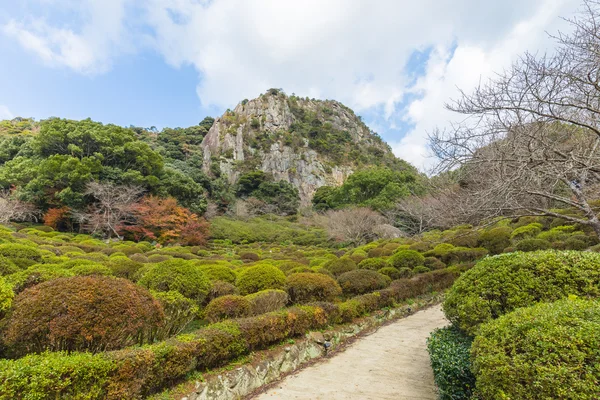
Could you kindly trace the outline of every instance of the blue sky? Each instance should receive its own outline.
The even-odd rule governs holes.
[[[559,16],[571,16],[579,4],[578,0],[540,0],[492,2],[469,0],[378,1],[354,0],[103,0],[0,0],[0,117],[29,116],[39,119],[54,116],[78,119],[90,117],[101,122],[150,127],[195,125],[207,115],[217,116],[244,98],[253,98],[273,86],[302,96],[336,99],[351,107],[391,145],[396,154],[420,167],[428,166],[426,133],[455,119],[442,105],[456,94],[457,87],[469,90],[481,80],[507,65],[524,51],[546,51],[554,46],[546,34],[562,27]]]

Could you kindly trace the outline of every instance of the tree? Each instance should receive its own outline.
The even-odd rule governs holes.
[[[488,82],[482,84],[471,94],[461,93],[461,97],[446,107],[468,117],[451,130],[437,130],[431,134],[432,149],[440,159],[439,170],[460,169],[460,185],[473,210],[483,217],[532,215],[556,217],[591,227],[600,236],[600,220],[591,200],[596,199],[600,182],[600,59],[598,49],[600,45],[600,2],[589,0],[584,2],[584,12],[569,21],[574,29],[572,33],[555,36],[557,47],[555,54],[541,56],[526,54],[509,69]],[[573,209],[569,214],[557,211],[558,207]]]
[[[321,223],[328,232],[329,236],[335,240],[347,242],[358,245],[377,239],[376,228],[385,223],[385,219],[378,213],[368,208],[348,208],[340,210],[330,210],[324,216],[320,218]]]
[[[155,240],[161,243],[179,243],[185,245],[199,245],[204,244],[208,235],[208,223],[202,218],[183,207],[179,206],[174,198],[159,198],[151,195],[145,197],[139,202],[133,205],[131,209],[133,217],[133,222],[121,227],[120,232],[136,240]]]
[[[33,204],[21,201],[13,197],[11,191],[0,191],[0,223],[5,224],[11,221],[19,221],[36,220],[40,213]]]
[[[111,183],[89,182],[84,193],[94,198],[95,202],[90,206],[86,212],[78,214],[80,222],[83,224],[85,230],[92,234],[99,233],[106,237],[110,238],[113,234],[120,238],[119,230],[123,224],[132,219],[132,215],[137,201],[144,191],[143,187],[131,185],[115,185]]]

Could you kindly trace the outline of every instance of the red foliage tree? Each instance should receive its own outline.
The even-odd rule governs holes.
[[[125,235],[131,237],[136,240],[155,240],[161,243],[179,243],[185,245],[201,245],[205,243],[208,235],[208,224],[205,219],[198,216],[186,208],[178,205],[176,200],[171,197],[165,198],[161,198],[154,196],[146,196],[139,202],[132,207],[132,213],[136,222],[135,225],[122,226],[121,231]]]
[[[43,217],[44,225],[48,226],[56,230],[62,231],[67,230],[71,230],[72,226],[70,218],[71,208],[64,206],[59,208],[51,208],[45,213]]]

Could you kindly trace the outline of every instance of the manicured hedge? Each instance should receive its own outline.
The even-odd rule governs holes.
[[[245,268],[239,273],[236,281],[236,285],[241,294],[245,295],[268,289],[283,289],[285,285],[286,279],[285,274],[280,269],[268,264],[260,264]]]
[[[360,270],[349,271],[339,276],[338,281],[342,290],[345,295],[356,295],[363,294],[388,287],[388,282],[384,275],[378,273],[378,272],[366,269],[358,269]]]
[[[46,353],[28,356],[20,359],[0,361],[0,400],[23,400],[27,399],[50,400],[59,398],[110,399],[133,399],[146,396],[178,381],[194,370],[203,370],[224,365],[229,361],[255,350],[266,348],[284,339],[304,334],[309,330],[320,329],[331,323],[350,322],[349,316],[359,316],[413,297],[448,287],[456,277],[456,272],[449,270],[439,270],[410,279],[396,281],[387,289],[357,297],[339,305],[325,303],[321,306],[302,306],[237,320],[232,320],[210,325],[191,334],[182,335],[157,344],[92,355],[79,353]],[[342,307],[347,311],[343,319],[341,311]]]
[[[341,295],[342,291],[338,283],[330,276],[318,273],[298,273],[288,276],[286,284],[286,288],[292,303],[305,303],[315,301],[333,301],[337,296]]]
[[[204,301],[211,287],[209,280],[203,273],[199,266],[192,264],[192,262],[180,259],[174,259],[161,262],[157,264],[149,266],[147,271],[140,278],[139,283],[149,289],[157,291],[169,291],[174,290],[179,292],[186,297],[196,301],[200,304]]]
[[[543,303],[527,308],[522,308],[483,325],[472,345],[473,369],[477,379],[477,388],[484,399],[517,399],[521,400],[554,399],[586,399],[593,400],[600,398],[600,304],[596,301],[569,299],[564,299],[554,303]]]
[[[430,356],[431,364],[434,374],[435,382],[438,389],[439,400],[466,400],[472,397],[475,386],[475,377],[471,370],[470,352],[471,344],[473,339],[452,326],[443,328],[435,330],[430,336],[427,341],[427,346]]]
[[[402,250],[395,253],[390,259],[390,263],[395,267],[399,269],[402,268],[411,268],[411,269],[420,265],[423,265],[425,258],[422,254],[417,251],[413,250]]]
[[[537,252],[503,254],[484,259],[460,277],[449,292],[443,305],[444,312],[450,321],[467,332],[474,334],[480,324],[505,314],[519,307],[528,306],[541,301],[554,301],[572,294],[589,297],[596,297],[600,295],[600,254],[589,252],[561,251],[541,251]]]

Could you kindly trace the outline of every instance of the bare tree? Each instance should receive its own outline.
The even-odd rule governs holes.
[[[471,210],[482,217],[533,215],[557,217],[589,226],[600,236],[600,221],[590,200],[597,199],[600,186],[600,35],[600,1],[588,0],[583,3],[583,12],[569,21],[574,28],[572,33],[556,35],[557,47],[555,54],[541,56],[526,54],[508,70],[486,83],[482,84],[471,94],[461,93],[460,98],[446,106],[451,110],[466,115],[465,120],[449,130],[433,132],[430,136],[432,149],[440,160],[439,171],[457,169],[461,175],[460,188],[464,199],[468,199]],[[573,208],[574,213],[565,215],[554,208]]]
[[[40,212],[33,204],[22,201],[14,197],[9,190],[0,191],[0,223],[5,224],[12,221],[23,221],[34,220],[36,221],[40,214]]]
[[[119,227],[132,218],[132,208],[136,203],[144,191],[142,187],[131,185],[116,185],[109,183],[90,182],[86,188],[85,194],[93,197],[97,201],[84,212],[76,215],[82,224],[85,230],[91,233],[96,233],[100,232],[104,236],[110,238],[114,235],[120,238],[119,231]]]
[[[338,210],[331,210],[320,217],[320,225],[324,227],[331,238],[341,241],[349,242],[356,245],[371,241],[378,238],[376,231],[378,227],[385,224],[385,219],[378,213],[368,208],[349,208]]]

